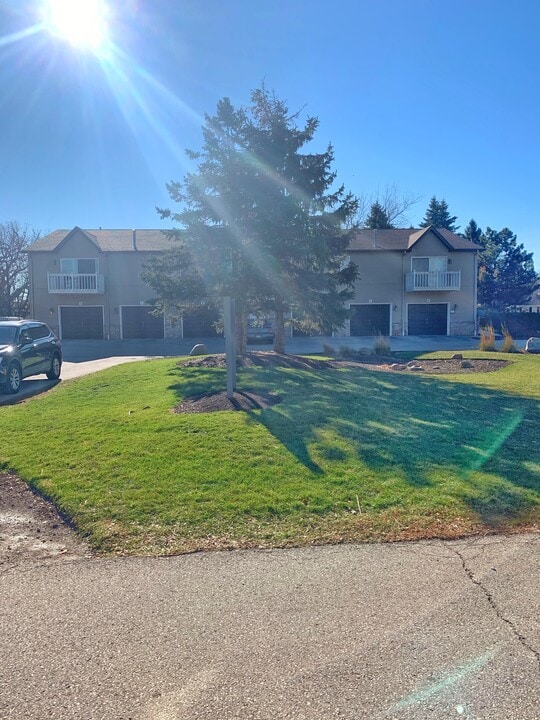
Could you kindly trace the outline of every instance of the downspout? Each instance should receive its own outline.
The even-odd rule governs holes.
[[[474,301],[473,305],[474,321],[473,325],[474,327],[474,336],[476,336],[478,332],[477,317],[477,308],[478,304],[477,299],[478,275],[478,253],[476,250],[474,253]]]
[[[405,251],[402,254],[402,264],[401,287],[401,335],[404,336],[405,334],[405,327],[404,322],[405,318],[404,314],[405,294],[405,269],[404,265],[405,255]]]
[[[108,252],[103,252],[103,270],[104,280],[103,278],[104,286],[104,294],[107,311],[107,320],[108,324],[106,336],[107,341],[111,339],[111,299],[109,293],[108,283],[109,271],[109,256]]]
[[[29,276],[29,281],[28,285],[29,289],[29,301],[30,317],[33,318],[35,317],[34,301],[33,282],[34,273],[33,270],[33,255],[27,251],[28,260]]]

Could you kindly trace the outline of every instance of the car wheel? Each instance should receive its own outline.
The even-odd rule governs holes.
[[[12,363],[8,366],[5,387],[5,391],[9,394],[15,394],[19,391],[22,379],[21,374],[21,370],[18,364]]]
[[[45,374],[49,380],[55,380],[60,377],[61,367],[61,361],[59,355],[55,354],[52,359],[51,364],[51,369]]]

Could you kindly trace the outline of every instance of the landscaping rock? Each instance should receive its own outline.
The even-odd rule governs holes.
[[[525,348],[525,352],[535,354],[540,354],[540,337],[531,337],[527,340]]]
[[[206,345],[202,344],[196,344],[192,349],[189,354],[191,356],[204,355],[208,353],[208,351]]]
[[[473,363],[467,360],[462,360],[461,364],[460,362],[460,367],[463,368],[471,368],[473,367]]]
[[[452,360],[462,360],[463,358],[463,354],[461,353],[454,353],[451,357]]]

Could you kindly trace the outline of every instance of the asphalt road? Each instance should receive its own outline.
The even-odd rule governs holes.
[[[85,559],[13,566],[0,576],[0,715],[3,720],[230,720],[234,718],[271,720],[388,719],[538,720],[540,704],[540,536],[530,535],[451,542],[323,547],[291,550],[226,552],[159,559]]]
[[[470,720],[537,720],[540,716],[540,534],[449,542],[325,547],[292,550],[228,552],[159,559],[60,558],[6,566],[0,573],[0,720],[186,720],[273,719],[318,720],[334,719],[411,720],[464,718]],[[120,357],[64,363],[64,379],[137,358],[127,353]],[[46,380],[24,380],[22,392],[53,386]]]

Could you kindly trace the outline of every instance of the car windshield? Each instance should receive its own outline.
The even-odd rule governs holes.
[[[0,345],[4,345],[9,344],[14,342],[15,338],[16,331],[16,327],[12,326],[0,326]]]

